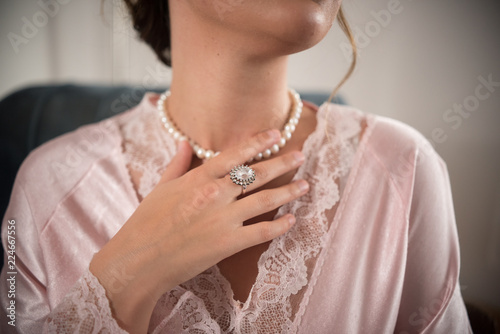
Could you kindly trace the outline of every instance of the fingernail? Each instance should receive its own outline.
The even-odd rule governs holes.
[[[294,158],[297,163],[299,163],[303,161],[304,161],[304,155],[300,152],[294,152],[293,155]]]
[[[295,217],[293,215],[289,215],[288,217],[288,221],[290,225],[293,225],[295,222]]]
[[[180,149],[183,144],[181,143],[188,141],[183,139],[179,141],[178,140],[177,146],[177,150],[181,150]]]
[[[308,185],[307,181],[303,180],[299,180],[301,181],[298,181],[298,185],[299,189],[303,192],[305,192],[309,189],[309,185]]]

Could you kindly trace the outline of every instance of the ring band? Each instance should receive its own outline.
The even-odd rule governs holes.
[[[230,172],[230,177],[233,183],[237,184],[242,186],[242,194],[245,194],[247,186],[255,181],[255,172],[253,169],[246,165],[240,165],[233,167]]]

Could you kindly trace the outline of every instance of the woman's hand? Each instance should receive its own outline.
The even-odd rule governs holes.
[[[180,143],[178,152],[162,176],[160,181],[114,237],[94,256],[89,269],[99,280],[107,292],[115,318],[122,327],[130,332],[146,332],[153,309],[161,295],[230,256],[244,249],[270,240],[287,232],[296,220],[290,213],[275,220],[243,226],[244,221],[270,211],[305,194],[308,190],[307,181],[301,180],[273,189],[261,190],[236,201],[242,189],[231,181],[228,174],[232,167],[242,164],[252,157],[270,147],[279,140],[279,131],[272,130],[256,135],[241,145],[228,149],[204,164],[186,173],[191,163],[192,151],[187,141]],[[252,166],[256,173],[256,181],[247,187],[255,189],[279,176],[300,166],[303,161],[303,154],[297,151],[257,163]]]

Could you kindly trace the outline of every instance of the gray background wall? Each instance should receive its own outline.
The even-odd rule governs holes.
[[[395,118],[412,125],[429,138],[448,165],[451,180],[462,254],[461,284],[464,299],[500,307],[500,133],[500,84],[476,90],[483,80],[500,82],[500,6],[495,0],[345,0],[344,6],[360,47],[360,59],[354,75],[342,89],[342,93],[349,103],[365,111]],[[38,0],[14,1],[1,0],[0,5],[0,96],[27,85],[54,82],[66,82],[115,84],[126,83],[142,87],[144,82],[161,86],[168,84],[171,73],[158,62],[148,48],[135,40],[130,23],[121,8],[112,6],[115,0],[107,0],[102,7],[100,0],[58,0],[58,8],[53,7],[45,15]],[[345,48],[347,42],[336,25],[329,35],[315,48],[291,57],[289,76],[290,86],[300,90],[331,91],[349,65],[349,54]]]

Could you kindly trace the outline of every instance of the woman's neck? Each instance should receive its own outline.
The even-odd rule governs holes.
[[[287,56],[270,57],[266,59],[252,59],[250,51],[237,49],[241,43],[231,43],[231,38],[226,31],[220,32],[212,27],[206,27],[198,22],[190,24],[189,20],[184,19],[185,22],[176,22],[176,27],[182,29],[182,33],[172,32],[173,79],[171,85],[171,94],[166,105],[168,112],[181,131],[205,148],[220,151],[265,129],[272,128],[280,129],[286,123],[290,107],[290,99],[287,93],[286,75],[287,71]],[[224,40],[223,46],[216,41]],[[246,45],[250,50],[253,45]]]

